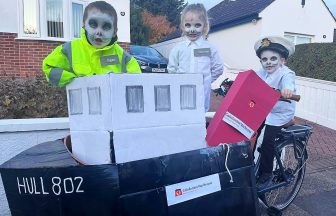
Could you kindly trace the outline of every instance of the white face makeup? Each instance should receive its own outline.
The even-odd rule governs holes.
[[[266,50],[262,52],[260,56],[260,61],[264,70],[268,73],[272,73],[276,71],[279,67],[280,68],[284,61],[278,53],[270,50]]]
[[[102,48],[109,44],[114,36],[114,30],[113,19],[111,16],[96,9],[92,9],[88,11],[88,16],[86,20],[85,21],[85,28],[89,42],[95,47],[98,48]]]
[[[203,21],[200,18],[198,14],[191,12],[187,12],[185,15],[183,22],[183,32],[187,37],[190,41],[195,41],[200,38],[203,34],[204,26],[205,25]]]

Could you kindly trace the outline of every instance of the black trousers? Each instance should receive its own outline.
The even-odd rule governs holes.
[[[271,173],[273,168],[273,162],[275,154],[275,139],[276,137],[280,132],[283,127],[281,126],[276,126],[266,125],[263,123],[261,127],[258,130],[258,134],[257,138],[258,138],[263,127],[264,125],[265,127],[263,141],[261,145],[261,150],[260,155],[261,153],[260,161],[260,165],[259,174],[264,173]]]

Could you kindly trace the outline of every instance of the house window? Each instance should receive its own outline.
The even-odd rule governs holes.
[[[82,90],[80,89],[72,89],[70,90],[69,91],[69,101],[70,105],[69,107],[70,111],[70,115],[75,115],[82,114],[83,112],[82,94]]]
[[[155,106],[155,110],[158,111],[170,111],[171,109],[170,91],[170,86],[168,85],[162,85],[158,86],[154,86]]]
[[[301,44],[311,43],[312,42],[312,38],[314,37],[311,36],[298,34],[290,33],[286,33],[285,32],[284,37],[288,39],[296,45]]]
[[[102,105],[101,94],[100,87],[92,87],[94,88],[89,88],[87,89],[88,95],[89,110],[89,114],[98,114],[98,115],[102,114]]]
[[[83,14],[84,6],[82,3],[78,2],[72,2],[72,37],[76,38],[80,38],[80,31],[83,24],[82,20],[83,18]]]
[[[80,38],[80,31],[83,24],[82,22],[83,12],[88,0],[19,0],[19,37],[28,38],[35,38],[62,41],[68,41],[74,38]]]
[[[39,27],[38,23],[39,11],[38,2],[35,0],[26,0],[22,2],[23,10],[23,27],[22,25],[23,30],[23,34],[34,36],[37,36],[39,33]]]
[[[143,90],[143,86],[126,86],[126,101],[127,111],[130,112],[138,113],[139,112],[144,112],[144,99]]]
[[[63,18],[63,5],[62,0],[46,0],[46,15],[47,21],[46,19],[47,25],[47,33],[48,37],[50,37],[63,38],[64,36],[63,23],[64,23]]]
[[[181,110],[188,109],[196,109],[196,86],[194,85],[181,85],[180,88],[180,102]]]

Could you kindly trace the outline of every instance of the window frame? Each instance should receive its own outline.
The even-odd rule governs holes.
[[[37,14],[36,12],[37,30],[37,34],[26,34],[24,31],[24,0],[19,0],[18,3],[18,7],[19,15],[18,24],[19,30],[18,32],[21,37],[34,38],[39,38],[41,37],[40,24],[40,12],[41,14],[40,7],[40,0],[34,0],[36,3],[36,8]]]
[[[17,39],[38,40],[57,41],[61,41],[65,42],[70,40],[77,39],[73,35],[74,32],[73,29],[72,3],[80,4],[83,5],[83,13],[86,6],[87,6],[88,2],[87,0],[62,0],[63,12],[63,38],[53,37],[48,37],[47,26],[47,13],[46,15],[47,5],[45,0],[35,0],[36,2],[37,12],[36,16],[37,22],[37,30],[38,34],[25,34],[23,29],[24,19],[24,0],[18,0],[18,10],[19,14],[18,19],[18,34]]]
[[[47,21],[47,12],[46,14],[47,8],[46,8],[47,6],[46,1],[44,0],[43,3],[43,8],[40,10],[44,12],[44,19],[42,20],[40,20],[41,26],[43,28],[44,36],[47,38],[54,40],[60,39],[64,39],[68,38],[69,30],[69,28],[67,28],[68,24],[67,16],[68,18],[68,7],[63,7],[67,5],[67,3],[66,5],[67,0],[62,0],[62,4],[63,8],[62,7],[63,15],[63,38],[59,37],[52,37],[48,36],[48,32]]]
[[[80,4],[83,6],[83,15],[84,13],[85,7],[86,7],[88,3],[84,1],[78,0],[72,0],[67,2],[69,2],[69,8],[68,6],[69,10],[70,21],[69,25],[70,27],[70,39],[76,39],[76,37],[74,37],[73,20],[72,11],[73,13],[73,3]],[[81,36],[80,34],[79,39]],[[84,25],[84,23],[81,24]]]
[[[313,41],[314,36],[313,35],[301,34],[288,32],[284,32],[284,37],[287,38],[286,36],[294,37],[294,45],[298,45],[297,40],[298,37],[307,38],[311,39],[310,40],[309,44],[310,43],[314,42]],[[306,44],[308,43],[304,43],[302,44]],[[298,43],[301,44],[303,43]]]

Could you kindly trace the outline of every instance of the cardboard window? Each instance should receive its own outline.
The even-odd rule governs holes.
[[[89,114],[98,115],[96,114],[101,115],[102,113],[102,107],[101,92],[100,87],[96,87],[90,88],[91,87],[87,88],[88,97],[89,109]]]
[[[70,114],[71,115],[76,115],[83,114],[83,110],[82,95],[82,90],[80,89],[70,89],[69,92]]]
[[[143,90],[143,86],[126,86],[126,100],[127,112],[144,112],[144,99]]]
[[[196,109],[196,85],[181,85],[180,88],[180,100],[181,110],[188,109]]]
[[[170,111],[171,109],[171,105],[170,90],[170,86],[168,85],[162,85],[158,86],[154,86],[155,100],[155,111]]]

